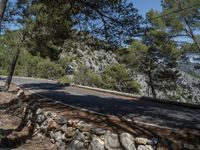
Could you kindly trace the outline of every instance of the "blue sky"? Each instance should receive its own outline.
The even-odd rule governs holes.
[[[128,2],[132,2],[134,4],[135,8],[136,8],[138,9],[140,14],[142,14],[144,17],[145,15],[148,11],[149,10],[153,8],[153,9],[157,10],[161,10],[161,5],[160,7],[161,1],[162,0],[128,0]],[[9,0],[12,2],[16,2],[16,0]]]
[[[151,9],[157,10],[161,10],[161,0],[128,0],[128,2],[132,2],[134,4],[135,8],[136,8],[140,11],[138,12],[143,15],[144,17],[146,13]]]

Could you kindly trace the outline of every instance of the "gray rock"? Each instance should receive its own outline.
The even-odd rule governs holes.
[[[74,133],[74,130],[76,130],[72,127],[68,127],[65,133],[65,137],[68,138],[69,138],[73,137]]]
[[[119,142],[119,138],[118,135],[113,133],[107,132],[105,136],[105,148],[109,150],[122,150],[121,146]]]
[[[0,81],[0,87],[2,87],[6,84],[4,82]]]
[[[23,90],[19,90],[17,93],[17,97],[20,99],[22,99],[26,98],[26,96]]]
[[[27,116],[27,120],[30,119],[34,118],[33,117],[33,113],[31,111]]]
[[[40,109],[37,109],[36,114],[37,115],[43,114],[42,113],[42,109],[38,108]]]
[[[157,138],[153,138],[147,141],[148,146],[149,145],[157,145],[158,143],[158,139]]]
[[[55,120],[57,118],[57,114],[53,112],[51,114],[51,118]]]
[[[43,115],[38,115],[36,121],[37,123],[41,123],[45,121],[46,117]]]
[[[43,125],[41,125],[40,129],[43,133],[47,133],[47,126]]]
[[[91,144],[90,142],[89,149],[87,150],[105,150],[104,146],[104,142],[99,138],[95,136],[92,138]]]
[[[76,130],[74,133],[74,139],[80,141],[84,141],[84,135],[80,132],[78,131],[80,130]]]
[[[47,117],[51,117],[52,115],[53,114],[49,111],[45,111],[47,112],[44,112],[44,115]]]
[[[91,124],[88,124],[82,121],[81,121],[77,124],[77,128],[78,127],[80,131],[85,132],[89,132],[92,126]]]
[[[93,135],[94,134],[101,136],[99,135],[104,135],[106,132],[106,130],[99,128],[91,128],[90,131]]]
[[[66,149],[66,145],[65,142],[64,142],[61,140],[60,140],[56,142],[56,147],[57,145],[58,150],[65,150]]]
[[[67,147],[66,150],[85,150],[84,143],[77,140],[72,141]]]
[[[184,143],[183,146],[184,148],[190,150],[194,150],[195,148],[195,146],[191,144]]]
[[[63,125],[67,123],[67,119],[66,119],[63,117],[57,117],[56,121],[59,125]]]
[[[68,132],[68,129],[66,124],[62,125],[64,126],[61,126],[60,130],[63,132]]]
[[[77,124],[79,124],[77,123],[81,120],[75,119],[70,119],[69,121],[68,119],[67,125],[71,126],[75,126]]]
[[[50,141],[50,142],[54,144],[55,142],[55,140],[51,138]]]
[[[139,145],[137,149],[138,150],[153,150],[155,149],[151,147],[153,146],[147,145]]]
[[[63,133],[62,135],[61,131],[59,131],[55,133],[55,140],[58,141],[63,139]]]
[[[55,133],[52,131],[50,131],[49,134],[50,138],[55,139]]]
[[[134,145],[134,140],[133,136],[128,133],[121,133],[120,136],[120,142],[124,150],[136,150],[135,143]]]
[[[138,138],[135,138],[135,143],[139,145],[146,145],[148,143],[148,139],[140,137],[136,137]]]

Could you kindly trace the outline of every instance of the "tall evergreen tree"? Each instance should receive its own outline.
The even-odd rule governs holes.
[[[48,56],[55,60],[60,52],[59,46],[62,45],[63,41],[70,37],[70,34],[73,34],[73,29],[84,32],[88,33],[96,38],[107,41],[112,44],[119,45],[124,44],[128,40],[133,37],[138,35],[140,29],[140,25],[142,21],[141,17],[131,3],[127,3],[127,0],[116,0],[112,1],[108,0],[71,0],[67,1],[63,0],[58,1],[38,0],[37,1],[27,0],[25,5],[19,1],[18,5],[26,19],[24,23],[25,28],[25,32],[27,35],[27,42],[30,49],[34,52],[39,52],[43,56]]]
[[[163,0],[162,3],[162,11],[160,12],[152,10],[148,12],[147,17],[150,22],[153,26],[163,30],[165,30],[165,32],[171,33],[171,36],[178,37],[186,37],[190,39],[194,42],[199,53],[200,53],[200,42],[198,37],[200,26],[200,4],[199,0],[183,0],[179,1],[175,0]]]
[[[177,64],[177,60],[179,55],[175,44],[170,38],[169,40],[167,33],[151,29],[144,38],[144,42],[146,45],[142,44],[141,42],[135,41],[132,44],[128,49],[127,53],[124,57],[125,59],[125,63],[136,72],[144,75],[145,76],[145,80],[148,86],[148,93],[154,97],[155,98],[157,98],[157,91],[162,92],[167,96],[167,92],[171,90],[175,90],[176,88],[176,81],[179,76],[179,72],[175,69]]]

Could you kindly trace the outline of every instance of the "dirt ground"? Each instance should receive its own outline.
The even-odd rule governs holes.
[[[21,128],[20,127],[22,123],[22,119],[20,116],[16,116],[14,115],[10,112],[5,109],[0,108],[0,150],[56,150],[56,147],[47,139],[43,139],[40,137],[38,137],[28,138],[28,131],[27,127]],[[10,93],[0,92],[0,107],[7,103],[11,102],[11,100],[16,98],[15,92],[13,91],[8,92]]]

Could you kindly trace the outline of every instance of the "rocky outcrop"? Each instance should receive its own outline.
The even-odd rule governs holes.
[[[90,35],[85,33],[76,31],[71,39],[66,40],[62,48],[62,53],[60,56],[60,60],[68,58],[69,60],[66,64],[66,74],[68,75],[72,75],[74,71],[77,71],[78,67],[79,66],[84,64],[87,68],[91,69],[93,72],[98,73],[102,72],[105,67],[119,62],[117,60],[116,50],[118,49],[117,47],[107,43],[103,41],[100,41],[94,38]]]

